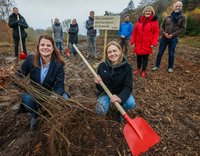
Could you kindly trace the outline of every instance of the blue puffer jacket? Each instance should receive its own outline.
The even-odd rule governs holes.
[[[120,28],[118,32],[118,33],[121,38],[121,35],[124,35],[126,39],[130,39],[131,33],[132,35],[133,26],[131,22],[123,22],[120,26]]]

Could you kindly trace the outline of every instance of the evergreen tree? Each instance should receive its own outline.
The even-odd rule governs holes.
[[[139,8],[140,8],[144,7],[148,5],[152,5],[153,3],[157,1],[158,0],[141,0],[139,4]]]
[[[128,5],[127,9],[130,10],[134,10],[135,9],[134,2],[131,0],[130,1],[128,4]]]
[[[133,10],[135,9],[134,2],[131,0],[129,1],[131,2],[129,2],[127,7],[120,13],[122,13]]]

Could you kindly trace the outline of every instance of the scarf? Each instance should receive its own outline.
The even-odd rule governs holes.
[[[176,23],[177,23],[182,13],[181,11],[177,12],[172,11],[174,12],[171,13],[172,21]]]

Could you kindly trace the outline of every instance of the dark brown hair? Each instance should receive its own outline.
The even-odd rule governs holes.
[[[58,61],[65,65],[65,63],[60,53],[57,48],[56,49],[55,43],[52,37],[53,36],[47,35],[41,35],[39,38],[36,49],[36,54],[35,52],[33,63],[35,67],[39,67],[39,64],[38,63],[41,56],[39,50],[39,46],[42,39],[46,39],[50,41],[52,43],[54,51],[53,49],[53,51],[51,59],[53,61]]]

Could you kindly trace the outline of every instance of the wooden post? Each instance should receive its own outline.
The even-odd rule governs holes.
[[[51,19],[52,31],[52,36],[54,40],[54,36],[53,23],[53,19]]]
[[[104,37],[104,46],[103,57],[103,61],[105,61],[106,52],[107,38],[107,30],[105,30]]]

